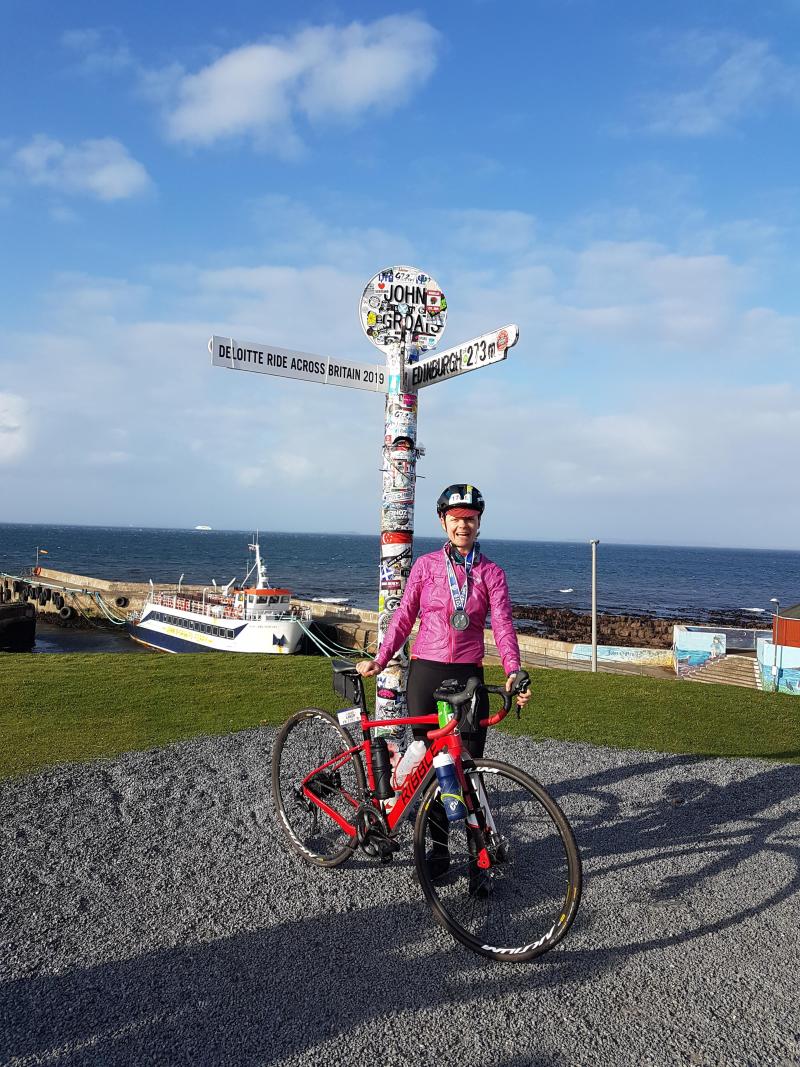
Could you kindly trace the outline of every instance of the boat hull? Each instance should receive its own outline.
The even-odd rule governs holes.
[[[178,619],[173,622],[151,621],[146,619],[139,623],[130,621],[126,625],[126,630],[132,639],[155,650],[173,653],[231,652],[263,654],[291,654],[298,651],[303,637],[303,629],[298,621],[292,619],[266,625],[255,623],[241,623],[231,630],[231,635],[226,637],[192,631]]]

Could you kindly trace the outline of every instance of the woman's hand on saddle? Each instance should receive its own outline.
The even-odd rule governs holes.
[[[526,688],[523,692],[517,692],[516,699],[516,707],[524,707],[530,699],[530,689]],[[519,677],[519,670],[512,674],[510,674],[506,680],[506,692],[511,692]]]
[[[364,660],[358,662],[356,665],[356,669],[361,676],[367,677],[379,674],[381,669],[375,660]]]

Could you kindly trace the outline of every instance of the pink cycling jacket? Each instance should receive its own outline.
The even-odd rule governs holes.
[[[375,660],[382,669],[408,638],[419,614],[420,627],[412,649],[413,657],[440,662],[481,664],[485,653],[484,632],[487,614],[491,611],[491,628],[507,676],[520,668],[519,646],[512,622],[511,605],[504,570],[481,554],[478,561],[471,569],[466,607],[470,620],[467,630],[457,631],[449,624],[453,608],[446,567],[444,550],[437,551],[418,557],[412,568],[401,602],[393,616]],[[464,567],[455,563],[455,572],[460,589],[464,582]]]

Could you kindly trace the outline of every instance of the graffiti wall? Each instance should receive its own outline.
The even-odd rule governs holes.
[[[771,638],[759,638],[757,645],[757,655],[763,688],[767,691],[776,691],[800,696],[800,648],[774,644]]]
[[[621,646],[611,646],[597,645],[597,658],[599,662],[629,663],[644,666],[658,666],[671,667],[673,662],[672,650],[668,649],[633,648]],[[574,645],[567,658],[573,660],[591,660],[592,645],[580,643]]]
[[[684,626],[675,626],[673,633],[673,662],[676,673],[681,676],[709,662],[726,654],[727,640],[725,633]]]

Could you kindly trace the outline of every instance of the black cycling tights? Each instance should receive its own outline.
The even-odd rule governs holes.
[[[447,663],[422,659],[411,659],[407,682],[407,706],[409,715],[423,715],[436,714],[437,709],[433,693],[445,680],[454,679],[463,686],[472,677],[477,676],[483,683],[484,677],[483,668],[474,664],[464,663]],[[462,742],[467,752],[475,759],[483,755],[486,738],[486,727],[479,727],[473,731],[461,731]],[[478,703],[478,718],[486,718],[490,713],[487,693],[481,693]],[[427,740],[426,735],[431,726],[413,726],[413,738]]]
[[[420,715],[435,714],[437,710],[433,693],[445,680],[454,679],[464,686],[471,676],[484,680],[483,668],[474,664],[446,663],[421,659],[411,659],[407,682],[407,705],[409,715]],[[431,808],[429,824],[434,852],[446,851],[448,846],[449,826],[443,807],[437,798]],[[478,727],[473,731],[462,731],[461,736],[464,748],[474,759],[483,755],[487,731],[486,727]],[[490,713],[488,696],[485,692],[480,694],[477,707],[478,719],[487,717]],[[412,728],[415,739],[427,740],[426,733],[430,726],[417,726]]]

